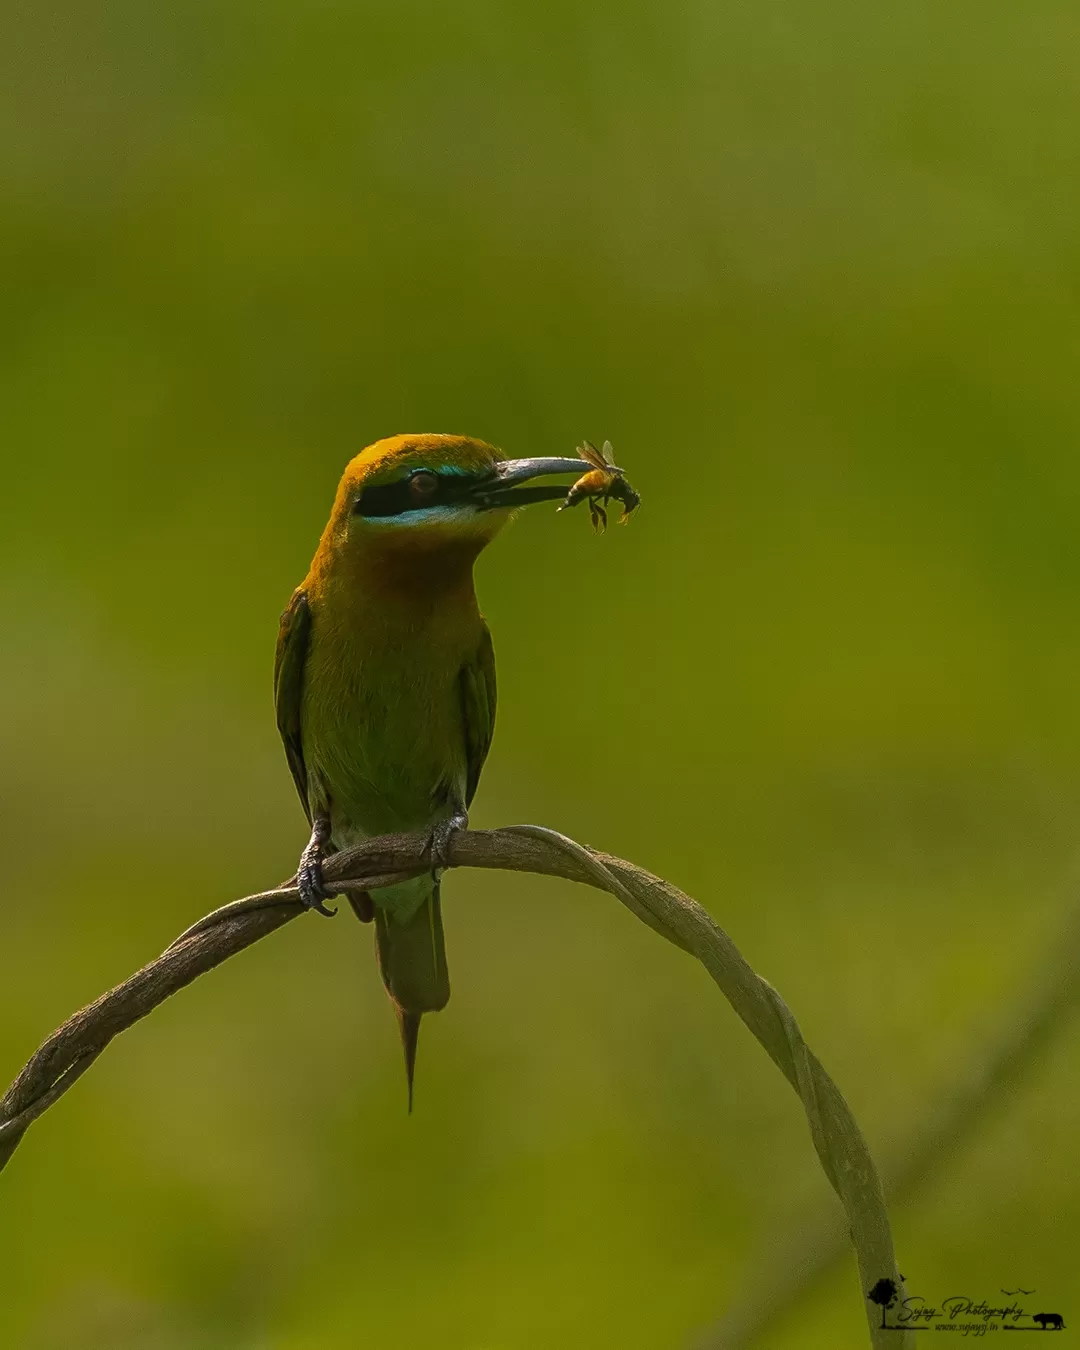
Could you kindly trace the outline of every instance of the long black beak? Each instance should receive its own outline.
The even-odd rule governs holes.
[[[565,474],[584,475],[594,467],[586,461],[574,458],[549,458],[540,457],[504,461],[497,464],[490,475],[475,484],[470,495],[481,509],[526,505],[538,501],[562,499],[566,496],[566,488],[555,485],[527,487],[521,486],[533,479],[550,475]]]

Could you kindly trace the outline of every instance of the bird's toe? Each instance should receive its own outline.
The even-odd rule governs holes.
[[[326,906],[325,901],[330,897],[323,884],[321,860],[317,858],[303,858],[297,871],[297,886],[301,902],[306,909],[312,910],[326,917],[334,917],[337,911]]]
[[[468,827],[468,816],[463,812],[458,812],[446,820],[440,822],[432,828],[429,845],[432,862],[433,875],[450,866],[450,847],[454,835]]]

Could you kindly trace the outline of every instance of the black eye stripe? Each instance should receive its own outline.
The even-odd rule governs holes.
[[[414,474],[390,483],[365,488],[354,505],[353,512],[368,518],[383,518],[451,503],[467,496],[471,483],[470,479],[458,474],[434,474],[438,481],[436,489],[419,501],[415,495],[412,482]],[[420,469],[416,473],[431,474],[435,471]]]

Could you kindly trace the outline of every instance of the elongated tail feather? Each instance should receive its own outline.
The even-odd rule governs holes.
[[[408,1089],[408,1110],[411,1115],[413,1104],[413,1091],[415,1064],[419,1032],[422,1014],[407,1012],[395,1004],[395,1011],[397,1016],[405,1061]]]
[[[380,972],[398,1018],[404,1053],[411,1111],[416,1050],[421,1017],[424,1013],[440,1010],[449,1000],[450,990],[441,913],[439,883],[432,880],[430,893],[410,916],[402,920],[395,909],[381,906],[376,895],[375,916],[376,947]]]

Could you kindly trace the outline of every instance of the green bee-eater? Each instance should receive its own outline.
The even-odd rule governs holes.
[[[384,832],[426,832],[431,839],[432,874],[350,899],[359,918],[374,921],[379,968],[398,1017],[408,1077],[410,1110],[418,1030],[422,1014],[444,1008],[450,995],[437,879],[453,832],[463,828],[493,734],[496,700],[492,640],[476,603],[472,564],[520,504],[564,496],[564,487],[522,485],[542,475],[579,474],[591,467],[579,459],[506,459],[485,443],[457,435],[405,435],[377,442],[349,462],[308,575],[282,616],[275,661],[276,720],[312,833],[297,870],[303,904],[327,915],[320,858]]]

